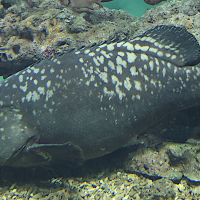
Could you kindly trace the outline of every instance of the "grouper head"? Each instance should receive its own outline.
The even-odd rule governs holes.
[[[0,123],[2,127],[0,130],[1,134],[0,147],[0,166],[5,165],[19,167],[24,167],[51,163],[52,164],[57,164],[67,160],[69,163],[69,165],[77,164],[81,164],[83,161],[83,156],[81,153],[81,149],[70,142],[62,144],[38,144],[40,136],[37,129],[30,121],[26,124],[27,118],[21,114],[20,114],[19,110],[12,107],[3,107],[0,113],[0,117],[2,120]],[[65,152],[68,152],[64,156]]]
[[[4,165],[8,164],[12,162],[21,155],[21,153],[27,149],[27,148],[33,144],[39,139],[39,135],[37,130],[29,123],[29,127],[26,126],[26,120],[20,112],[20,110],[16,109],[11,106],[9,107],[2,107],[0,111],[1,124],[0,133],[1,131],[0,150],[0,155],[1,153],[0,161],[0,165]]]

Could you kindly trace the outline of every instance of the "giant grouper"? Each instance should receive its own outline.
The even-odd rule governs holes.
[[[106,43],[66,53],[60,56],[39,62],[7,78],[0,83],[0,165],[21,166],[66,163],[80,163],[85,160],[99,157],[112,152],[124,146],[137,134],[142,133],[170,113],[200,104],[200,65],[196,65],[200,62],[200,47],[194,36],[182,28],[170,26],[158,26],[131,40]]]

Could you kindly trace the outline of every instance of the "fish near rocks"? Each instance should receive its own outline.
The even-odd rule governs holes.
[[[158,26],[131,40],[106,43],[63,54],[64,55],[39,62],[9,77],[0,83],[0,165],[19,166],[28,166],[49,164],[70,163],[80,164],[85,160],[99,157],[112,152],[126,145],[137,134],[143,133],[147,129],[169,114],[180,110],[200,104],[200,57],[200,47],[194,36],[182,28],[170,26]]]
[[[144,2],[150,5],[154,5],[158,4],[163,1],[168,1],[166,0],[144,0]]]
[[[93,10],[92,5],[94,3],[100,6],[101,7],[102,7],[104,6],[100,3],[103,2],[108,2],[113,0],[60,0],[60,3],[65,6],[70,7],[75,9],[86,8]]]

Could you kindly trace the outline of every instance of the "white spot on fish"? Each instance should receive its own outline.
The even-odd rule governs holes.
[[[140,44],[136,43],[138,44],[135,44],[134,48],[136,49],[134,50],[141,50],[142,46],[141,48]]]
[[[112,43],[107,45],[107,49],[108,51],[112,51],[116,48],[113,46],[117,43]]]
[[[53,110],[54,109],[49,109],[49,111],[52,115]]]
[[[148,56],[145,54],[141,54],[140,57],[142,61],[146,61],[144,60],[148,61]]]
[[[143,46],[142,45],[141,50],[145,52],[148,51],[149,47],[150,46]]]
[[[108,59],[112,57],[110,56],[114,55],[111,53],[107,54],[105,50],[101,50],[100,53],[105,57]]]
[[[25,97],[22,97],[21,102],[24,103],[25,99]]]
[[[144,75],[144,77],[145,81],[149,81],[149,79],[147,75]]]
[[[36,115],[36,111],[35,108],[32,112],[34,116]]]
[[[163,68],[162,72],[163,76],[164,78],[166,74],[166,68]]]
[[[27,90],[28,85],[27,81],[26,81],[24,86],[20,85],[19,88],[24,92],[28,91]]]
[[[104,95],[108,95],[109,97],[109,101],[114,95],[115,97],[115,92],[113,90],[109,91],[108,91],[107,87],[104,87],[103,91],[104,93]]]
[[[80,54],[80,51],[78,51],[73,54],[77,55]]]
[[[38,81],[36,79],[33,81],[34,85],[37,85],[38,83]]]
[[[48,81],[47,81],[46,85],[48,89],[51,85],[51,80],[50,80]]]
[[[135,89],[139,91],[142,91],[141,82],[139,81],[134,80],[135,85]]]
[[[157,53],[158,49],[156,48],[150,47],[149,50],[150,52]]]
[[[153,71],[154,65],[154,63],[152,59],[149,63],[150,70]]]
[[[44,96],[45,92],[45,88],[43,87],[38,87],[37,92],[38,90],[39,94],[43,94]]]
[[[96,57],[98,61],[102,64],[104,63],[104,56],[98,56]]]
[[[111,78],[112,82],[115,86],[115,90],[118,95],[120,100],[123,100],[121,99],[127,95],[121,91],[119,87],[120,86],[122,86],[122,82],[120,82],[118,78],[114,75],[112,75]]]
[[[91,57],[95,56],[95,53],[94,52],[91,52],[87,55]]]
[[[20,75],[18,78],[19,82],[23,82],[23,75]]]
[[[132,86],[131,81],[130,83],[130,78],[128,77],[127,76],[125,81],[124,79],[124,86],[129,92]]]
[[[116,64],[119,65],[124,66],[122,67],[127,68],[127,62],[125,60],[121,60],[123,59],[119,56],[117,56],[116,60]]]
[[[45,101],[47,102],[49,98],[51,98],[53,95],[54,94],[52,88],[51,90],[47,90],[46,95]]]
[[[156,81],[152,79],[151,80],[150,82],[153,86],[154,85],[155,88],[156,86]]]
[[[170,70],[171,66],[171,63],[167,62],[167,66]],[[177,69],[176,66],[175,68]]]
[[[145,91],[149,90],[147,88],[147,84],[144,85]]]
[[[143,66],[144,71],[145,70],[147,70],[147,65],[145,63]]]
[[[130,68],[131,75],[133,76],[137,76],[138,74],[137,70],[136,72],[136,67],[134,66]]]
[[[157,58],[154,58],[155,60],[156,65],[159,66],[159,62]]]
[[[40,95],[35,91],[33,91],[32,96],[32,101],[34,102],[40,99]]]
[[[45,69],[42,69],[40,73],[43,74],[45,73]]]
[[[84,54],[88,54],[90,51],[90,49],[86,49],[84,52]]]
[[[135,53],[131,53],[127,52],[126,55],[127,53],[127,60],[130,64],[131,63],[135,62],[135,60],[137,57]]]
[[[107,46],[107,44],[103,44],[99,46],[99,48],[103,48]]]
[[[111,69],[111,70],[115,70],[115,66],[113,62],[110,60],[108,62],[108,67],[112,68]]]
[[[88,76],[88,74],[86,72],[84,67],[81,68],[85,78],[89,77]]]
[[[127,50],[132,51],[134,51],[134,47],[132,43],[128,42],[124,43],[122,46],[127,48]]]
[[[122,66],[121,65],[117,65],[116,69],[117,73],[118,74],[122,74]]]
[[[40,70],[39,68],[31,67],[31,68],[36,75]]]
[[[26,72],[30,74],[32,71],[29,69],[27,69]]]
[[[154,42],[155,44],[156,39],[155,39],[151,37],[147,37],[146,41],[148,41],[153,44]]]
[[[17,87],[16,83],[15,85],[14,83],[12,86],[13,89],[16,89]]]
[[[50,71],[50,73],[54,73],[55,72],[54,68],[51,68]]]
[[[99,78],[105,82],[106,83],[108,83],[107,74],[107,72],[102,72],[98,69],[100,68],[96,68],[95,73],[98,74]]]
[[[126,54],[123,52],[118,52],[118,55],[122,57]]]
[[[93,61],[94,62],[96,66],[100,66],[100,64],[98,60],[97,61],[97,57],[96,59],[94,56]]]
[[[158,51],[157,54],[159,57],[163,57],[163,52],[162,51]]]
[[[32,96],[32,92],[30,90],[29,92],[26,96],[27,103],[28,102],[30,102]]]
[[[80,58],[79,61],[81,63],[85,62],[84,61],[83,58]]]
[[[141,98],[139,94],[137,94],[136,97],[136,99],[140,100]]]
[[[48,76],[44,75],[42,77],[41,75],[41,80],[43,80]]]

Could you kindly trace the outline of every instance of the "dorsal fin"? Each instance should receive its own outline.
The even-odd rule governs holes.
[[[150,56],[157,57],[169,62],[170,62],[177,66],[181,67],[188,66],[192,66],[198,64],[200,61],[200,47],[195,37],[186,30],[182,28],[178,27],[161,25],[147,31],[143,34],[133,39],[132,41],[134,44],[134,49],[137,50],[144,52]],[[137,42],[136,44],[134,43]]]

